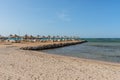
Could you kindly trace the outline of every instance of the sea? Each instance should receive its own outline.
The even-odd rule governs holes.
[[[82,38],[83,40],[87,40],[88,42],[76,45],[69,46],[60,48],[45,50],[42,51],[45,52],[49,54],[55,54],[59,55],[70,56],[80,58],[90,59],[103,61],[112,62],[120,63],[120,38]]]

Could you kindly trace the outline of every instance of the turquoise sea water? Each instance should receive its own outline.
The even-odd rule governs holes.
[[[89,42],[81,44],[71,46],[67,47],[59,48],[55,49],[45,50],[42,52],[46,52],[50,54],[55,54],[69,56],[83,58],[92,59],[105,61],[116,62],[120,63],[120,39],[116,38],[109,39],[109,38],[91,39],[90,38],[88,39],[89,38],[85,39],[89,41]]]

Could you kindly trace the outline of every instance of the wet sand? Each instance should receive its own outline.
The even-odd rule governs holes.
[[[120,80],[120,64],[98,61],[83,59],[71,57],[62,56],[50,54],[45,53],[41,52],[24,50],[20,50],[18,46],[16,48],[16,45],[2,45],[4,44],[0,45],[0,80]],[[22,45],[16,44],[20,46]]]

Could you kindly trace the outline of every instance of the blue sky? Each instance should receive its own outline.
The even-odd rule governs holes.
[[[0,0],[0,33],[1,35],[18,34],[22,35],[26,34],[30,34],[37,35],[37,34],[44,35],[65,35],[72,36],[74,35],[82,37],[115,37],[120,38],[120,1],[118,0]]]

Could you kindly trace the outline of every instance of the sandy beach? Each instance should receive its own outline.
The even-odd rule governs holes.
[[[18,46],[16,48],[16,45],[5,45],[1,44],[0,47],[0,80],[120,80],[120,64],[98,61],[83,59],[71,57],[62,56],[50,54],[45,53],[41,52],[24,50],[20,50]]]
[[[119,12],[120,6],[120,0],[0,0],[0,80],[120,80],[120,10]]]

